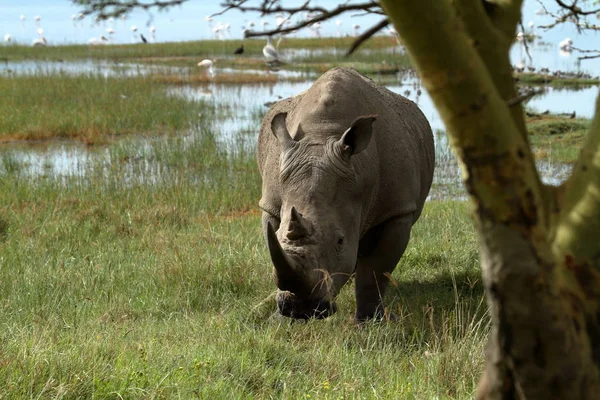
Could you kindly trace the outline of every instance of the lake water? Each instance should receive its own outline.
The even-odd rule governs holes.
[[[110,26],[117,30],[111,39],[114,43],[128,43],[139,40],[138,34],[143,32],[150,38],[149,26],[156,26],[156,41],[195,40],[215,37],[211,27],[220,21],[230,23],[231,29],[222,37],[241,38],[241,26],[247,26],[250,19],[259,24],[260,16],[229,13],[208,23],[204,17],[218,11],[217,2],[192,1],[167,13],[151,15],[137,11],[124,20],[96,23],[89,17],[74,23],[70,17],[79,11],[68,1],[49,2],[38,0],[16,2],[0,0],[0,34],[11,33],[17,42],[30,43],[38,26],[43,27],[50,44],[85,43],[90,36],[99,36]],[[216,106],[237,110],[226,118],[217,122],[222,145],[231,147],[241,131],[248,131],[251,138],[255,138],[258,130],[251,115],[267,111],[266,104],[294,95],[309,88],[312,78],[305,81],[292,83],[283,81],[271,84],[233,85],[208,84],[200,87],[180,87],[167,89],[177,95],[214,102]],[[69,142],[58,141],[49,143],[15,143],[3,146],[2,158],[5,165],[8,157],[24,165],[23,172],[30,175],[78,176],[86,174],[86,167],[92,160],[110,163],[110,152],[102,148],[92,149]],[[511,51],[512,62],[553,70],[584,71],[594,76],[600,75],[600,59],[578,63],[575,54],[560,54],[556,43],[566,37],[573,37],[576,47],[593,48],[599,43],[596,34],[578,35],[573,27],[566,26],[547,32],[535,31],[543,37],[528,47],[528,55],[523,47],[516,45]],[[189,74],[191,69],[131,64],[115,64],[111,62],[80,61],[76,62],[48,62],[26,61],[17,63],[0,62],[0,74],[19,74],[64,72],[72,74],[131,75],[143,74],[163,69]],[[591,117],[594,113],[595,100],[598,94],[597,86],[576,90],[547,88],[544,93],[535,97],[527,103],[528,107],[540,112],[548,110],[554,113],[570,113],[574,111],[581,117]],[[431,198],[464,196],[459,189],[459,170],[449,150],[445,135],[436,133],[437,153],[437,169]],[[390,89],[411,99],[421,108],[436,132],[445,129],[430,98],[417,79],[399,76],[396,83],[388,85]],[[557,184],[566,178],[570,170],[569,166],[540,163],[538,166],[545,182]],[[370,17],[344,19],[339,33],[333,23],[323,24],[323,35],[354,34],[349,25],[357,22],[366,27],[376,21]],[[524,21],[534,21],[537,26],[548,22],[546,18],[536,15],[537,1],[525,0]],[[289,60],[303,54],[282,49]],[[281,71],[278,76],[298,76],[300,73]],[[35,14],[43,17],[38,25],[32,20]],[[318,3],[327,6],[338,2],[322,0]],[[128,27],[136,24],[139,29],[134,35]],[[236,71],[223,69],[216,72],[226,74]],[[311,36],[310,31],[304,31],[298,35]],[[255,141],[249,140],[245,145],[253,147]],[[156,171],[161,169],[149,166],[148,170]],[[19,18],[22,13],[26,18],[23,23]],[[153,172],[153,179],[160,176]]]
[[[214,129],[219,132],[219,139],[222,145],[232,149],[239,148],[238,140],[242,131],[247,132],[245,146],[250,150],[254,148],[259,127],[254,123],[253,114],[266,112],[268,104],[283,98],[292,96],[309,88],[313,80],[298,82],[284,81],[266,84],[224,85],[212,83],[194,87],[188,86],[168,88],[171,93],[188,98],[213,102],[216,107],[234,111],[226,113],[227,117],[214,122]],[[20,163],[23,173],[35,176],[48,175],[68,177],[85,175],[88,170],[87,165],[93,161],[109,165],[111,161],[110,152],[102,148],[91,150],[87,147],[69,142],[58,141],[47,143],[15,143],[4,145],[3,158],[8,156]],[[449,149],[446,136],[443,132],[443,125],[426,91],[417,96],[418,81],[411,78],[388,86],[393,91],[405,95],[418,104],[430,122],[436,134],[436,168],[434,183],[430,198],[464,198],[464,193],[460,188],[460,170]],[[581,116],[592,116],[593,109],[586,104],[580,104],[597,95],[598,89],[594,87],[573,93],[554,90],[549,90],[536,101],[540,109],[552,109],[552,111],[571,111],[574,107]],[[570,166],[541,163],[538,166],[544,181],[548,183],[557,184],[566,178],[570,170]],[[50,68],[64,68],[71,73],[83,72],[88,73],[95,71],[106,75],[112,74],[110,65],[96,65],[92,63],[60,63]],[[139,176],[130,176],[131,180],[144,181],[160,179],[160,166],[153,166],[149,160]],[[28,73],[44,67],[27,64],[13,66],[15,73]],[[131,71],[144,71],[145,66],[129,65]],[[565,95],[573,96],[573,101],[565,104]],[[139,139],[139,144],[142,148],[149,139]],[[118,73],[129,74],[121,66]],[[167,140],[169,138],[153,138],[152,140]],[[235,73],[226,70],[217,73]],[[201,133],[191,131],[191,136]]]
[[[165,12],[153,12],[136,11],[129,14],[125,20],[119,20],[95,22],[93,16],[86,17],[82,20],[72,20],[73,16],[77,16],[81,9],[68,0],[0,0],[0,35],[11,34],[15,42],[29,44],[37,37],[37,29],[41,27],[50,45],[72,43],[87,43],[91,37],[99,38],[101,34],[109,37],[112,43],[128,43],[141,41],[140,34],[144,34],[151,41],[161,42],[195,40],[213,38],[232,39],[243,39],[242,29],[254,22],[256,31],[266,23],[265,28],[275,27],[275,16],[262,17],[257,13],[243,13],[233,10],[207,21],[206,17],[221,11],[220,1],[189,1],[178,7],[172,8]],[[527,31],[529,22],[534,24],[534,32],[542,37],[552,51],[540,56],[532,54],[537,64],[553,69],[600,69],[600,60],[586,61],[578,67],[575,55],[567,57],[559,56],[558,43],[567,37],[572,38],[576,47],[584,49],[598,48],[600,33],[588,32],[579,35],[576,27],[571,24],[564,24],[550,30],[545,30],[539,27],[551,23],[551,17],[535,14],[540,7],[536,0],[525,0],[523,7],[523,22]],[[339,28],[333,20],[321,23],[320,36],[357,35],[380,20],[382,16],[351,13],[335,18],[341,22]],[[338,0],[313,0],[311,4],[332,8],[338,5]],[[315,36],[314,30],[305,29],[293,35],[300,36]],[[304,0],[284,0],[285,6],[300,6]],[[521,50],[515,50],[512,57],[515,63],[522,59]],[[551,12],[558,7],[554,2],[543,2]],[[595,16],[589,16],[588,21],[596,24],[600,23]],[[220,34],[213,33],[217,26],[223,27]],[[361,25],[357,31],[351,27],[355,24]],[[109,28],[115,31],[111,36],[106,32]],[[155,28],[154,36],[150,31],[150,26]],[[138,27],[136,33],[131,30],[132,26]],[[33,20],[37,15],[41,18],[39,22]],[[21,14],[26,19],[20,20]]]

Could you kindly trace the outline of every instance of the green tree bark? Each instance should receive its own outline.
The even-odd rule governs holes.
[[[481,240],[482,269],[493,325],[486,356],[486,369],[480,383],[477,397],[483,399],[594,399],[600,396],[600,119],[597,113],[589,133],[587,142],[572,176],[559,188],[545,186],[540,181],[527,138],[522,106],[516,101],[508,52],[520,17],[521,0],[425,0],[417,2],[406,0],[381,0],[382,5],[401,36],[426,87],[446,125],[454,151],[461,165],[465,185],[476,208],[476,222]]]

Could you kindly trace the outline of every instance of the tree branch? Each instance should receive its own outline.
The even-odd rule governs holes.
[[[256,31],[246,31],[245,37],[269,36],[277,34],[284,34],[294,32],[318,22],[326,21],[338,15],[352,11],[363,11],[375,14],[381,14],[381,9],[379,5],[376,1],[372,1],[360,3],[344,3],[331,10],[316,6],[309,6],[310,0],[306,1],[302,6],[296,7],[284,7],[280,5],[267,4],[263,3],[261,6],[244,5],[248,0],[243,0],[239,1],[228,1],[222,4],[226,11],[236,9],[242,12],[259,12],[263,15],[281,13],[289,15],[288,20],[294,15],[301,12],[307,12],[311,16],[300,21],[288,27],[279,26],[270,30]],[[221,12],[214,15],[223,14]]]
[[[571,176],[564,185],[565,198],[563,204],[561,218],[556,233],[554,244],[554,251],[561,258],[575,254],[580,258],[572,260],[577,266],[580,261],[594,262],[596,268],[600,268],[600,242],[596,235],[600,228],[600,95],[596,101],[596,110],[594,118],[578,161]]]
[[[495,223],[506,224],[527,237],[543,236],[546,229],[545,207],[542,198],[543,186],[540,181],[527,143],[511,115],[507,101],[498,92],[484,62],[477,52],[471,38],[448,1],[423,0],[417,4],[409,0],[382,0],[382,5],[399,32],[446,126],[463,172],[463,180],[478,209],[481,220],[485,223]]]
[[[486,8],[487,1],[475,0],[456,0],[456,9],[472,40],[473,46],[486,66],[497,90],[502,98],[507,102],[517,96],[513,78],[513,73],[508,54],[515,37],[515,27],[519,20],[518,16],[521,5],[521,1],[503,3],[499,6],[496,2],[494,8]],[[512,117],[524,138],[527,138],[525,122],[522,106],[511,107]]]
[[[74,4],[83,6],[82,14],[85,15],[96,14],[103,19],[110,17],[117,17],[127,13],[135,9],[142,9],[146,11],[152,8],[157,8],[160,10],[164,10],[174,6],[181,5],[189,0],[153,0],[146,2],[135,0],[122,1],[116,0],[71,0]]]
[[[362,34],[353,42],[351,46],[346,53],[346,57],[347,56],[351,55],[360,45],[373,36],[378,32],[384,28],[389,25],[389,19],[385,18]]]

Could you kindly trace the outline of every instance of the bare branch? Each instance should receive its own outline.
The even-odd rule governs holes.
[[[528,100],[537,95],[544,93],[545,92],[541,89],[537,90],[532,90],[520,95],[510,99],[506,102],[509,107],[519,104]]]
[[[359,36],[353,43],[345,55],[347,56],[351,55],[361,44],[373,36],[378,32],[390,24],[388,18],[385,18]]]
[[[557,13],[550,12],[547,7],[545,7],[541,0],[537,0],[538,3],[542,8],[545,14],[551,16],[554,20],[552,23],[538,26],[543,29],[548,30],[563,23],[573,23],[576,27],[579,33],[585,30],[600,30],[600,27],[594,24],[590,24],[585,21],[585,18],[590,15],[594,15],[600,12],[600,8],[590,9],[585,9],[579,6],[581,0],[573,0],[571,4],[567,4],[564,0],[554,0],[560,7]],[[579,21],[582,16],[585,22]],[[588,3],[584,0],[586,4]]]
[[[248,0],[228,0],[221,4],[224,10],[213,15],[220,15],[227,11],[235,9],[244,12],[259,12],[261,16],[280,13],[288,15],[288,21],[293,16],[299,13],[307,13],[308,17],[289,26],[284,27],[283,24],[269,30],[257,31],[246,31],[244,36],[248,37],[267,36],[290,33],[323,21],[329,20],[336,16],[349,12],[356,11],[361,11],[367,14],[383,14],[378,1],[369,1],[358,3],[351,3],[347,1],[330,10],[319,6],[312,6],[310,0],[297,7],[284,7],[278,1],[266,0],[262,0],[261,5],[247,5]]]
[[[572,4],[570,5],[569,5],[564,2],[560,0],[555,0],[558,5],[565,9],[570,10],[573,15],[581,16],[590,15],[594,15],[598,12],[600,11],[600,7],[599,9],[585,11],[581,8],[577,6],[578,0],[574,0]]]
[[[165,10],[174,6],[181,5],[189,0],[152,0],[147,2],[136,0],[129,0],[125,1],[115,0],[72,0],[73,3],[84,7],[82,11],[83,15],[97,14],[102,19],[110,17],[117,17],[121,15],[126,14],[135,9],[142,9],[146,11],[156,7],[159,10]]]

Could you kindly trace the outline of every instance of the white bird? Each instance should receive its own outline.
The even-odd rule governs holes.
[[[8,33],[4,35],[4,40],[7,44],[8,43],[12,42],[12,35]]]
[[[138,28],[136,25],[132,25],[130,28],[131,31],[133,32],[137,32]]]
[[[154,26],[150,26],[149,30],[152,43],[156,41],[156,27]]]
[[[522,41],[524,39],[524,35],[523,32],[519,31],[516,36],[516,38],[518,41]]]
[[[93,37],[88,40],[88,44],[91,45],[102,45],[108,43],[108,39],[105,36],[101,35],[100,38]]]
[[[115,34],[116,30],[111,27],[108,28],[107,27],[105,31],[110,35],[111,35]]]
[[[279,55],[275,47],[273,46],[271,37],[269,35],[267,38],[267,44],[264,46],[262,51],[265,58],[267,62],[279,61]]]
[[[566,38],[560,42],[559,43],[559,49],[565,52],[569,52],[572,51],[573,40],[570,38]]]
[[[215,75],[214,66],[214,61],[209,59],[205,59],[203,60],[197,64],[200,67],[205,67],[207,76],[212,79]]]
[[[26,19],[25,15],[21,14],[20,16],[20,20],[24,22]]]
[[[44,32],[43,28],[39,28],[38,27],[37,32],[40,37],[43,37]]]
[[[41,21],[41,17],[38,15],[39,16],[35,16],[34,19],[35,22],[38,23]]]
[[[335,23],[338,27],[342,25],[342,21],[339,19],[338,18],[335,22]]]
[[[360,27],[360,25],[358,24],[354,24],[353,27],[355,31],[355,34],[358,35]]]
[[[46,38],[42,36],[41,38],[37,38],[32,41],[32,46],[37,47],[45,47],[47,44]]]
[[[531,21],[528,23],[528,26],[531,30],[534,26],[535,25],[533,21]]]
[[[222,39],[222,35],[223,27],[221,23],[219,22],[212,30],[213,33],[217,39]]]
[[[267,38],[267,44],[263,48],[263,54],[265,58],[265,63],[269,69],[269,70],[274,71],[278,71],[282,63],[279,59],[279,55],[277,49],[273,46],[271,37],[269,35]]]
[[[321,26],[319,22],[312,23],[314,24],[309,25],[309,29],[313,31],[313,33],[316,37],[320,37],[320,30]]]

